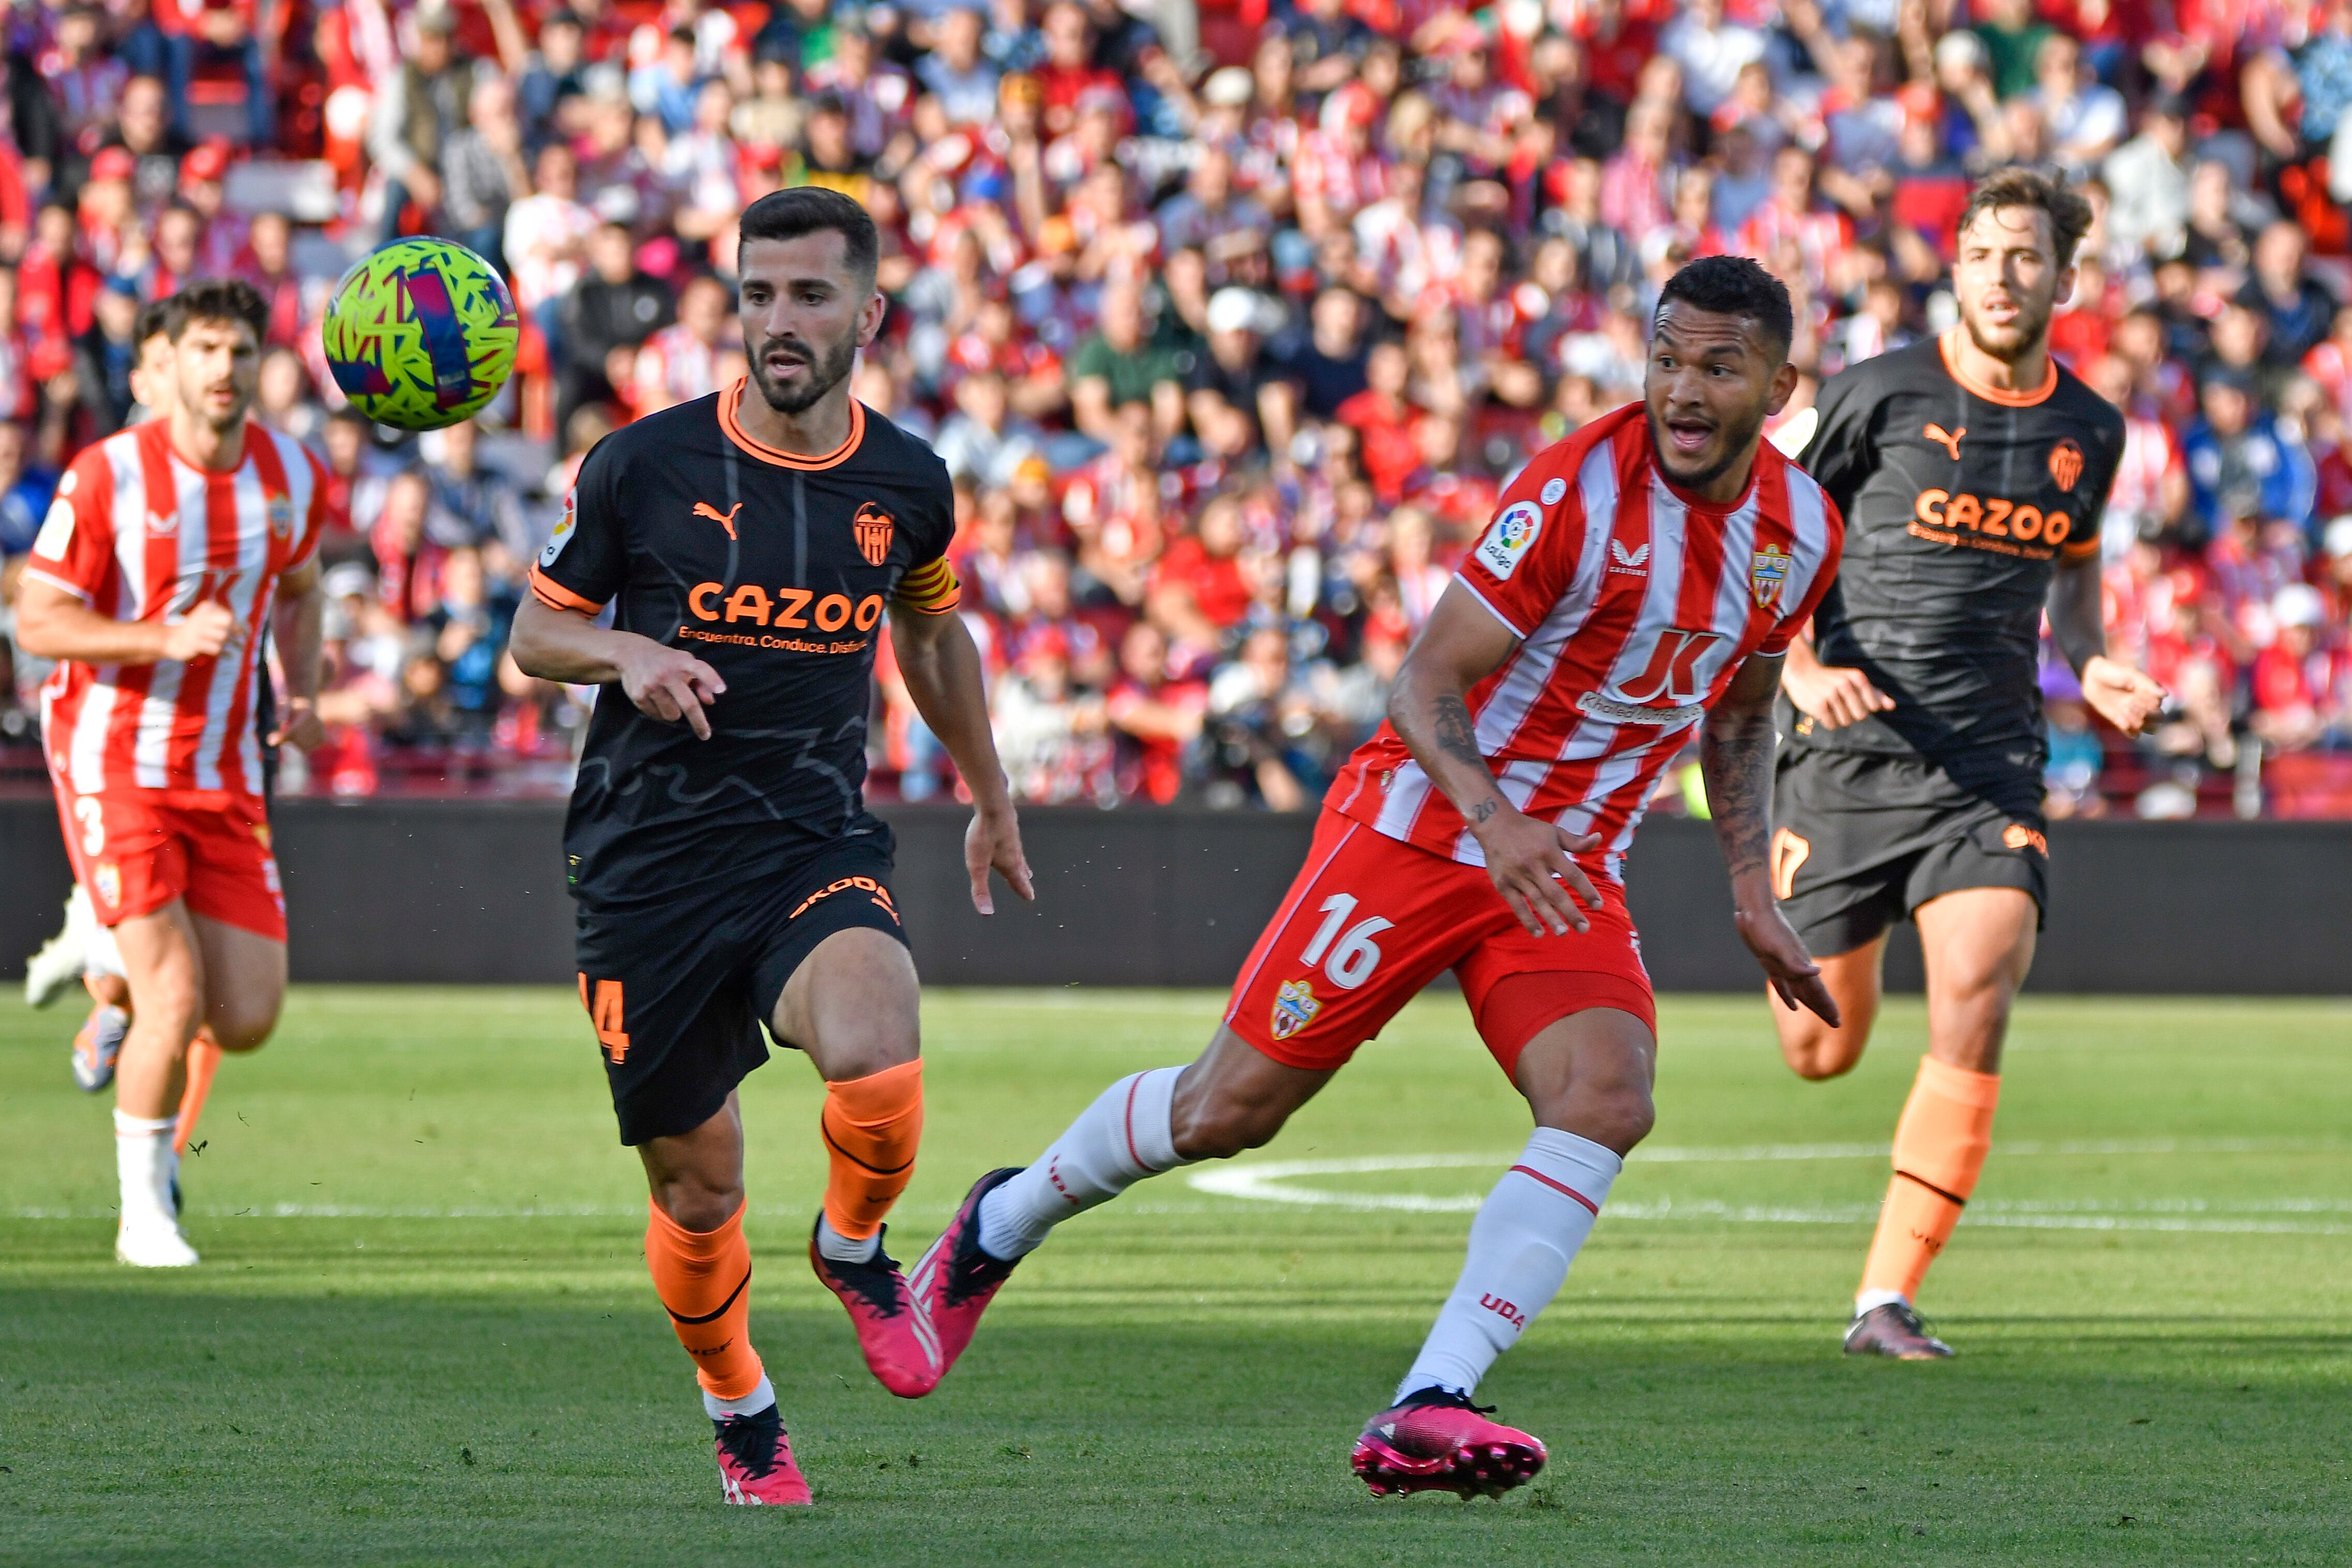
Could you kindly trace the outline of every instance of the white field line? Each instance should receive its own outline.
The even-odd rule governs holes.
[[[2284,1197],[2242,1201],[2195,1199],[1986,1199],[1969,1206],[1964,1223],[2022,1228],[2347,1234],[2352,1226],[2241,1217],[2352,1215],[2352,1199]],[[1296,1185],[1299,1177],[1465,1168],[1494,1171],[1507,1165],[1511,1155],[1483,1153],[1385,1155],[1227,1166],[1192,1173],[1186,1180],[1196,1191],[1229,1198],[1363,1212],[1467,1213],[1479,1207],[1485,1193],[1362,1193]],[[1876,1220],[1876,1204],[1785,1206],[1738,1205],[1711,1198],[1612,1202],[1607,1218],[1633,1221],[1699,1220],[1737,1223],[1853,1224]],[[1996,1153],[2009,1156],[2135,1155],[2146,1155],[2319,1151],[2342,1146],[2329,1140],[2161,1139],[2023,1142],[1996,1145]],[[1637,1149],[1632,1161],[1655,1164],[1888,1158],[1887,1145],[1840,1144]]]

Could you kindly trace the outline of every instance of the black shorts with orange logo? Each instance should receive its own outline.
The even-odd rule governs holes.
[[[731,880],[711,892],[615,909],[580,905],[577,928],[578,985],[603,1054],[624,1145],[688,1133],[719,1112],[740,1082],[769,1058],[763,1034],[787,981],[821,941],[841,930],[867,926],[905,941],[890,883],[895,844],[887,828],[878,827],[772,870]]]
[[[2029,894],[2046,916],[2048,850],[2039,775],[2011,769],[1964,785],[1937,762],[1918,757],[1829,749],[1783,743],[1777,764],[1771,872],[1783,915],[1816,957],[1860,948],[1929,901],[1947,893],[1982,887],[2015,888]]]

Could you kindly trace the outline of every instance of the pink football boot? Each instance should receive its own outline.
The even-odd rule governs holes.
[[[1450,1490],[1466,1499],[1476,1495],[1497,1496],[1532,1479],[1545,1465],[1548,1451],[1538,1437],[1485,1418],[1493,1407],[1475,1406],[1466,1397],[1436,1386],[1415,1391],[1398,1406],[1373,1417],[1355,1443],[1350,1466],[1375,1496],[1426,1490]]]
[[[751,1416],[729,1416],[714,1421],[716,1453],[726,1503],[758,1506],[805,1506],[813,1504],[813,1495],[793,1458],[777,1406]]]
[[[864,1263],[841,1262],[823,1256],[813,1232],[809,1255],[815,1276],[842,1301],[853,1322],[866,1365],[886,1389],[901,1397],[916,1399],[932,1391],[943,1371],[935,1351],[936,1338],[916,1306],[907,1281],[895,1261],[877,1245],[874,1257]]]
[[[918,1260],[908,1279],[919,1313],[932,1335],[939,1367],[934,1382],[944,1376],[968,1345],[988,1304],[1018,1262],[997,1260],[979,1247],[981,1199],[1020,1171],[1020,1167],[1006,1167],[985,1174],[972,1187],[948,1227]]]

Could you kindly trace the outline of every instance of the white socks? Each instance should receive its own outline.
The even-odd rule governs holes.
[[[1893,1303],[1909,1304],[1908,1299],[1900,1291],[1885,1290],[1859,1291],[1855,1301],[1854,1316],[1858,1318],[1879,1306]]]
[[[1113,1084],[1032,1165],[989,1193],[980,1207],[980,1245],[986,1253],[1004,1262],[1018,1259],[1039,1245],[1055,1224],[1109,1200],[1138,1181],[1185,1163],[1174,1149],[1171,1115],[1174,1088],[1183,1068],[1168,1067],[1133,1075]]]
[[[837,1232],[824,1215],[820,1214],[815,1233],[815,1247],[820,1255],[832,1261],[846,1263],[864,1263],[871,1260],[880,1249],[881,1231],[877,1228],[874,1234],[862,1239],[847,1238]]]
[[[152,1222],[177,1223],[171,1188],[180,1162],[172,1142],[177,1118],[145,1119],[130,1116],[118,1108],[113,1113],[116,1134],[121,1218],[127,1223]]]
[[[1538,1127],[1519,1157],[1481,1206],[1471,1228],[1464,1270],[1416,1360],[1397,1389],[1396,1399],[1433,1385],[1469,1396],[1497,1356],[1515,1343],[1557,1292],[1623,1164],[1617,1155],[1598,1144],[1566,1131]]]
[[[748,1395],[735,1399],[721,1399],[705,1390],[702,1398],[708,1415],[715,1421],[730,1416],[755,1415],[769,1408],[776,1403],[776,1396],[770,1378],[764,1374],[758,1386]]]

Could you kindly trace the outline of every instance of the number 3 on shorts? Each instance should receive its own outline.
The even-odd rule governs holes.
[[[72,807],[73,815],[81,827],[80,846],[85,856],[94,857],[103,852],[105,842],[102,800],[90,797],[77,797]]]
[[[1338,894],[1326,900],[1319,908],[1326,917],[1301,955],[1301,961],[1310,968],[1321,962],[1328,978],[1343,989],[1355,989],[1370,978],[1381,959],[1381,952],[1371,938],[1393,927],[1393,922],[1376,916],[1367,918],[1340,932],[1360,901],[1352,894]]]

